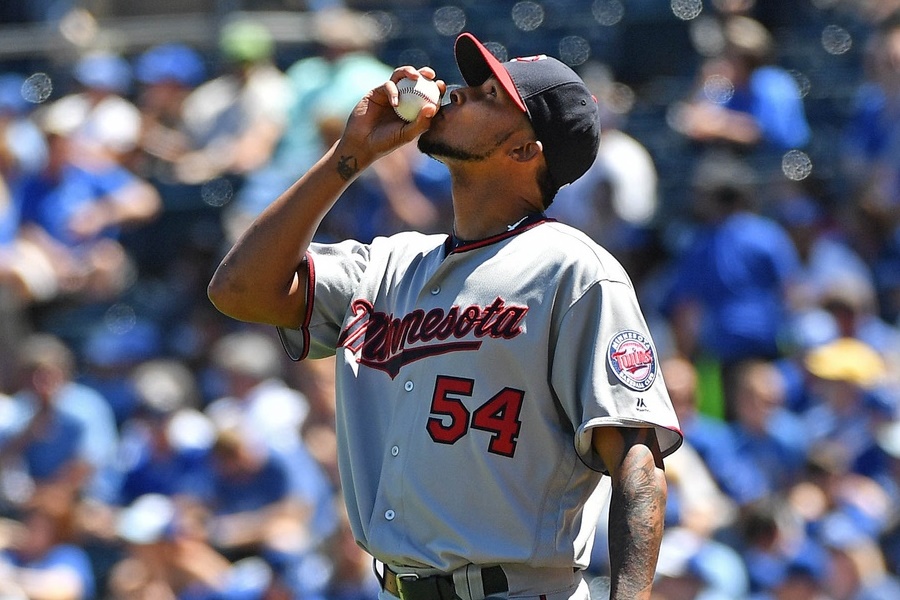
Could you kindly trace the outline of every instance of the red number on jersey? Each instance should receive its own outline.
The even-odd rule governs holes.
[[[453,444],[466,434],[468,426],[469,412],[459,398],[451,397],[450,394],[470,396],[475,382],[471,380],[444,376],[439,376],[436,381],[431,410],[432,414],[449,416],[449,420],[445,426],[444,419],[437,417],[428,418],[427,430],[435,442],[446,444]]]
[[[474,386],[473,380],[438,375],[432,400],[431,413],[438,416],[429,418],[426,428],[435,443],[452,444],[465,436],[469,428],[469,411],[458,396],[471,397]],[[493,434],[488,447],[489,452],[509,457],[514,455],[517,440],[521,425],[519,418],[524,396],[524,391],[509,388],[505,388],[476,409],[472,416],[471,428],[488,432]]]
[[[524,391],[509,388],[504,388],[475,411],[472,416],[471,428],[493,433],[489,446],[490,452],[512,457],[515,451],[517,438],[521,427],[519,416],[524,396]]]

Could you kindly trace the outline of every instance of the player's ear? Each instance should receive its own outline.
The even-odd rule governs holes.
[[[509,154],[515,161],[525,162],[538,158],[543,152],[542,142],[535,140],[530,140],[511,149]]]

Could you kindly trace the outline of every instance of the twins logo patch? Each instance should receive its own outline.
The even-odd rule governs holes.
[[[609,366],[620,382],[635,391],[646,391],[652,386],[657,374],[657,362],[654,349],[649,339],[641,333],[631,330],[625,330],[615,334],[610,340],[607,352]]]

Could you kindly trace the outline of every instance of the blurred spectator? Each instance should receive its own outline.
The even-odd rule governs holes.
[[[863,257],[871,266],[876,298],[878,304],[875,309],[882,318],[895,325],[900,325],[900,262],[900,212],[897,208],[897,204],[886,191],[870,181],[856,195],[854,204],[848,207],[844,215],[853,232],[855,245]]]
[[[72,530],[73,508],[71,504],[43,503],[41,498],[36,498],[24,508],[19,522],[11,521],[1,524],[0,545],[0,584],[4,597],[25,600],[89,600],[98,596],[91,563],[87,554],[71,538]]]
[[[314,542],[309,525],[312,507],[292,486],[290,470],[282,455],[277,454],[264,443],[261,432],[253,431],[241,422],[221,423],[217,424],[217,435],[212,450],[212,496],[202,503],[210,512],[209,530],[211,545],[233,560],[253,555],[266,554],[288,561],[298,559],[311,549]]]
[[[666,509],[666,527],[683,527],[703,536],[711,536],[718,530],[732,524],[735,517],[735,503],[721,491],[699,454],[688,444],[684,453],[679,459],[667,461],[666,466],[668,490]]]
[[[142,362],[156,358],[163,353],[163,333],[157,324],[145,318],[129,316],[127,326],[104,321],[85,328],[83,342],[80,346],[81,368],[78,381],[100,392],[114,412],[117,427],[133,414],[140,401],[136,392],[131,371]]]
[[[180,166],[181,158],[199,146],[192,137],[185,121],[184,103],[189,94],[207,78],[206,66],[202,57],[196,50],[184,44],[168,43],[152,47],[140,55],[135,62],[135,76],[139,84],[137,104],[142,116],[142,128],[139,144],[139,149],[132,167],[142,176],[154,182],[170,183],[183,182],[183,176],[190,177],[191,173],[184,173]]]
[[[775,361],[785,385],[785,406],[794,413],[802,413],[813,404],[812,391],[808,383],[809,377],[804,361],[808,353],[825,344],[832,342],[841,337],[837,321],[829,312],[822,308],[815,308],[804,311],[800,311],[794,315],[782,339],[783,356]]]
[[[816,544],[827,552],[827,570],[818,574],[817,583],[826,588],[833,598],[855,599],[866,598],[876,599],[897,597],[897,580],[887,572],[885,555],[878,546],[878,542],[896,510],[891,498],[874,480],[851,471],[849,464],[837,448],[813,448],[805,480],[797,483],[788,496],[790,506]]]
[[[778,223],[755,212],[755,173],[743,162],[732,158],[710,157],[697,166],[692,184],[693,206],[699,222],[697,230],[686,246],[674,257],[670,266],[672,277],[662,308],[663,314],[670,320],[677,350],[680,354],[693,360],[710,359],[721,368],[722,388],[730,389],[731,371],[739,361],[749,358],[773,359],[779,356],[779,339],[788,323],[790,290],[800,268],[797,251],[787,233]],[[726,418],[733,417],[731,402],[726,396],[724,402]]]
[[[118,453],[111,465],[111,493],[82,499],[79,509],[79,533],[94,562],[97,573],[103,583],[113,566],[121,557],[121,548],[116,533],[116,521],[122,511],[141,496],[148,494],[160,494],[176,499],[210,498],[211,476],[208,459],[214,436],[213,426],[196,408],[199,398],[191,371],[183,363],[161,358],[145,361],[126,374],[132,383],[139,405],[133,415],[122,424]]]
[[[286,71],[290,92],[290,105],[287,126],[269,163],[249,178],[246,188],[238,194],[237,202],[226,213],[226,229],[231,239],[235,239],[262,208],[283,191],[329,146],[337,140],[352,109],[364,94],[387,79],[393,69],[377,58],[375,51],[381,39],[375,24],[367,15],[343,9],[329,9],[318,12],[313,16],[319,51],[294,63]],[[444,165],[421,154],[412,144],[377,161],[373,170],[354,181],[321,225],[319,234],[322,239],[356,239],[369,242],[374,236],[410,229],[440,232],[450,231],[450,188],[449,173]]]
[[[144,600],[158,598],[204,600],[228,598],[240,598],[244,600],[262,600],[271,579],[271,569],[260,559],[252,557],[234,564],[209,543],[203,513],[189,504],[180,504],[163,495],[148,494],[138,498],[120,514],[117,524],[118,537],[125,543],[125,555],[112,569],[109,587],[110,597],[119,600]]]
[[[767,591],[752,595],[750,600],[834,600],[829,583],[829,574],[826,570],[829,565],[827,560],[819,557],[819,552],[808,560],[799,559],[790,563],[778,580],[772,583],[771,588]]]
[[[871,278],[850,276],[849,274],[838,274],[830,286],[823,291],[820,300],[821,305],[835,320],[840,336],[857,339],[864,342],[876,350],[888,364],[888,377],[894,385],[900,385],[900,328],[884,321],[878,314],[876,293]]]
[[[661,367],[666,385],[685,438],[685,443],[698,454],[718,486],[737,505],[745,505],[760,498],[764,485],[764,474],[753,467],[749,457],[738,453],[734,433],[726,423],[699,410],[698,374],[696,369],[690,361],[680,357],[670,357],[661,362]],[[720,525],[733,515],[722,514]]]
[[[309,410],[306,398],[284,382],[284,355],[272,332],[252,329],[227,334],[216,342],[211,352],[211,359],[224,387],[219,396],[205,407],[204,412],[217,425],[240,423],[247,428],[287,467],[290,480],[288,486],[309,509],[309,534],[319,541],[332,530],[336,523],[333,502],[335,490],[322,465],[313,458],[302,437],[301,430]]]
[[[47,160],[47,146],[42,133],[32,118],[31,106],[22,94],[22,87],[26,80],[22,75],[15,73],[1,73],[0,78],[0,173],[10,186],[14,187],[20,176],[39,170]]]
[[[800,516],[794,512],[783,496],[775,495],[763,499],[745,508],[736,529],[739,540],[737,549],[743,559],[749,578],[750,598],[771,598],[776,591],[800,573],[821,579],[825,577],[829,568],[829,558],[826,550],[804,530],[804,524]]]
[[[749,590],[749,577],[741,557],[734,549],[723,543],[687,528],[667,526],[661,545],[656,577],[653,589],[653,600],[741,600],[747,597]]]
[[[19,347],[17,370],[20,380],[0,432],[0,454],[6,465],[4,476],[9,480],[17,471],[26,478],[16,487],[16,496],[7,499],[20,505],[35,497],[52,494],[61,504],[72,502],[83,494],[107,495],[110,483],[108,470],[114,458],[118,441],[118,434],[112,414],[104,399],[94,389],[74,382],[76,364],[73,353],[61,340],[49,334],[38,333],[30,336]]]
[[[853,248],[846,232],[835,226],[822,199],[799,186],[789,186],[773,206],[773,216],[787,231],[797,250],[800,261],[800,268],[794,281],[791,302],[794,310],[801,311],[818,308],[824,293],[850,277],[859,280],[872,279],[871,268]]]
[[[16,193],[22,178],[43,168],[48,158],[47,144],[43,134],[32,118],[28,103],[21,92],[26,78],[14,73],[0,74],[0,305],[2,309],[3,341],[17,333],[8,331],[13,322],[22,320],[21,310],[32,303],[47,300],[55,295],[59,288],[52,259],[39,246],[21,235],[21,197]],[[6,351],[0,351],[0,358],[9,358]],[[15,343],[15,339],[8,339],[9,348]],[[7,366],[12,360],[3,360]],[[5,381],[8,377],[8,373],[2,375]]]
[[[123,229],[143,225],[157,217],[161,209],[160,196],[153,187],[121,166],[105,158],[84,154],[74,145],[72,124],[61,106],[52,105],[41,116],[41,125],[48,138],[50,157],[45,168],[39,172],[26,176],[16,190],[17,205],[21,207],[21,233],[47,255],[54,266],[61,293],[77,294],[86,301],[108,300],[117,296],[130,284],[133,273],[130,258],[118,239]]]
[[[722,24],[724,47],[722,54],[707,60],[701,66],[692,96],[684,103],[675,107],[670,123],[679,132],[703,145],[741,151],[757,149],[779,152],[804,146],[810,139],[810,130],[797,84],[788,72],[774,63],[777,51],[776,41],[762,23],[743,15],[724,17]]]
[[[734,436],[737,454],[747,459],[747,467],[761,474],[763,487],[753,495],[760,498],[783,492],[799,477],[805,464],[807,448],[804,428],[799,418],[785,407],[785,385],[780,372],[772,362],[762,360],[748,359],[738,365],[732,381],[733,389],[726,393],[733,403],[734,420],[730,424]]]
[[[643,251],[648,246],[652,222],[658,210],[658,176],[654,160],[645,146],[623,130],[635,100],[634,92],[627,86],[614,80],[608,65],[592,64],[581,68],[581,75],[599,100],[601,120],[601,142],[596,160],[584,176],[560,190],[547,213],[564,222],[578,226],[620,259],[633,279],[638,280],[648,267],[643,261]]]
[[[96,51],[82,56],[71,69],[77,89],[52,103],[53,109],[63,118],[67,119],[67,127],[79,152],[98,154],[101,158],[124,164],[129,154],[135,149],[140,134],[141,116],[136,106],[128,98],[132,80],[131,65],[121,56],[112,52]]]
[[[842,150],[843,173],[856,188],[863,184],[873,185],[884,192],[890,205],[895,206],[900,199],[900,158],[900,122],[898,118],[898,101],[900,97],[900,13],[882,23],[871,33],[864,64],[866,77],[857,88],[852,109],[844,135]]]
[[[874,348],[857,339],[844,337],[814,349],[805,356],[804,364],[812,379],[810,383],[814,404],[802,414],[806,432],[803,436],[813,448],[825,447],[837,452],[850,471],[869,476],[876,476],[886,467],[880,462],[876,434],[882,424],[891,420],[897,413],[897,407],[890,396],[882,394],[879,385],[884,383],[887,373],[885,361]]]
[[[871,33],[864,62],[865,77],[857,89],[852,109],[845,129],[840,152],[842,180],[838,181],[854,194],[845,211],[849,221],[855,224],[855,240],[863,256],[872,266],[875,288],[880,305],[878,309],[882,317],[893,323],[900,322],[900,244],[900,158],[900,127],[898,123],[898,107],[900,100],[900,12],[882,21]]]
[[[211,479],[208,462],[215,435],[213,424],[199,411],[200,397],[194,375],[183,363],[166,357],[143,362],[133,370],[130,377],[136,390],[139,403],[135,414],[123,424],[118,466],[123,478],[114,504],[121,506],[127,506],[145,494],[160,494],[171,497],[185,496],[209,498]]]
[[[854,532],[826,537],[826,546],[829,550],[831,567],[824,579],[823,588],[836,600],[887,600],[900,597],[900,580],[886,569],[884,557],[875,541],[871,536]]]
[[[185,154],[179,160],[180,180],[189,183],[201,183],[223,175],[235,178],[238,186],[242,178],[267,162],[284,129],[290,94],[285,74],[274,64],[275,41],[266,26],[247,17],[226,22],[219,33],[219,49],[227,71],[219,76],[200,85],[185,99],[183,107],[184,124],[196,147]]]
[[[203,411],[216,422],[238,416],[250,427],[259,432],[268,444],[285,452],[291,451],[299,442],[300,429],[309,409],[306,398],[283,382],[284,360],[280,353],[279,344],[273,333],[253,328],[229,333],[216,340],[210,352],[211,365],[216,371],[220,386],[215,397]]]
[[[286,189],[317,160],[322,151],[343,129],[344,124],[352,109],[364,94],[389,78],[393,68],[380,60],[377,53],[381,41],[381,33],[375,22],[363,13],[340,8],[319,11],[311,15],[316,46],[309,56],[300,59],[286,69],[291,98],[285,131],[279,140],[270,161],[250,177],[228,212],[226,228],[231,239],[235,239],[263,208]]]

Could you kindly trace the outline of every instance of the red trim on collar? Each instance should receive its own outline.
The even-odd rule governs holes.
[[[455,248],[451,248],[450,253],[458,253],[473,250],[491,245],[519,234],[543,223],[548,222],[553,222],[557,220],[544,215],[534,219],[526,220],[523,224],[511,230],[478,240],[466,241]],[[448,237],[448,246],[451,244],[452,236]]]

